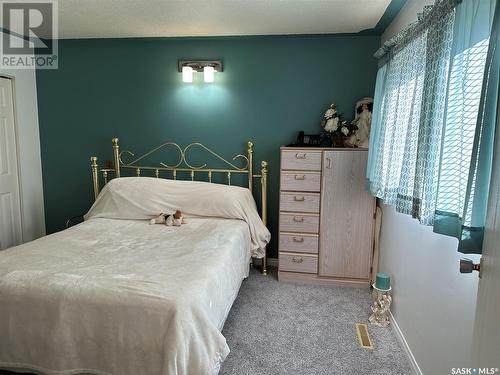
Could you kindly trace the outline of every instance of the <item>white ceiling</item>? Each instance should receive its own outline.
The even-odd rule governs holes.
[[[261,35],[333,33],[355,33],[365,29],[373,28],[381,18],[391,0],[59,0],[59,38],[153,37],[192,36]]]

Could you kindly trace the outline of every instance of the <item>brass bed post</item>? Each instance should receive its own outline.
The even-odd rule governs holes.
[[[114,159],[115,177],[120,177],[120,162],[119,149],[119,145],[118,143],[119,139],[117,138],[113,138],[112,140]]]
[[[262,212],[261,214],[263,223],[267,228],[267,187],[268,165],[268,161],[261,161],[261,180],[262,198],[261,196],[262,202]],[[262,262],[262,272],[265,276],[267,273],[267,249],[265,249],[265,253]]]
[[[99,193],[99,189],[98,170],[97,157],[95,156],[90,157],[91,162],[91,166],[93,182],[94,197],[96,199]]]
[[[247,148],[248,168],[248,187],[251,192],[252,192],[253,184],[253,144],[250,140],[247,144]]]

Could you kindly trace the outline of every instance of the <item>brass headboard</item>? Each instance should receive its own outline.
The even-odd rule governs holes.
[[[196,175],[202,175],[208,178],[208,182],[212,182],[213,175],[222,174],[226,176],[228,185],[231,185],[231,176],[234,174],[246,174],[249,191],[253,191],[254,179],[259,179],[261,187],[261,217],[264,224],[267,225],[267,192],[268,162],[262,160],[260,174],[254,174],[253,161],[253,143],[249,141],[247,144],[246,155],[240,154],[234,156],[230,162],[201,143],[191,143],[183,148],[176,143],[170,142],[166,142],[158,146],[138,157],[128,150],[120,151],[119,141],[117,137],[112,139],[114,167],[110,168],[100,168],[97,162],[98,160],[96,156],[90,157],[93,182],[94,195],[96,199],[100,190],[100,175],[105,185],[110,177],[121,177],[121,170],[133,170],[137,176],[142,176],[143,172],[147,172],[150,177],[160,178],[160,172],[167,172],[171,176],[164,176],[176,180],[178,176],[178,172],[185,172],[189,173],[190,179],[194,182]],[[209,168],[206,163],[199,166],[194,166],[189,162],[187,157],[189,152],[194,149],[201,149],[223,164],[226,168]],[[150,166],[139,164],[150,156],[168,148],[174,149],[178,154],[179,158],[177,162],[173,165],[162,162],[155,166]],[[267,274],[267,255],[262,260],[262,273]],[[124,153],[135,159],[129,162],[124,162],[122,156]],[[241,168],[235,164],[237,160],[241,160],[244,164]]]

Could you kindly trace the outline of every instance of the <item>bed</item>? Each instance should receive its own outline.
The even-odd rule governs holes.
[[[82,223],[68,229],[4,251],[0,253],[0,368],[23,372],[30,371],[45,374],[217,374],[229,350],[221,331],[243,279],[248,276],[251,257],[263,258],[270,235],[259,215],[250,189],[213,183],[160,178],[161,173],[172,173],[173,178],[182,167],[165,165],[152,169],[153,178],[140,173],[147,169],[135,162],[123,163],[117,142],[114,138],[113,147],[116,164],[111,168],[98,169],[96,158],[92,158],[92,173],[96,200]],[[179,227],[149,224],[149,219],[161,212],[170,212],[179,208],[185,214],[187,223]],[[227,169],[192,167],[186,167],[197,174],[229,173]],[[256,177],[248,166],[253,158],[246,156],[247,164],[240,170],[247,170],[251,179],[258,178],[265,183],[266,170]],[[123,169],[133,168],[137,177],[124,177]],[[183,160],[186,150],[180,148]],[[106,183],[101,192],[100,182]]]

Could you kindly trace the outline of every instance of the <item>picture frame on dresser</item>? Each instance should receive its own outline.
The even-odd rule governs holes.
[[[367,150],[354,148],[282,147],[280,151],[279,253],[279,268],[278,273],[280,281],[297,281],[321,284],[338,284],[369,287],[371,278],[373,254],[374,220],[376,201],[365,189]]]

